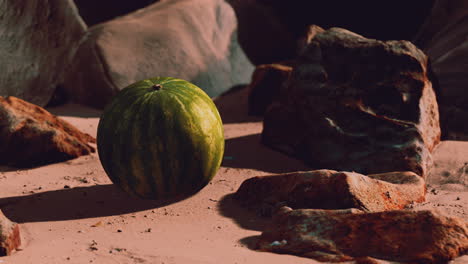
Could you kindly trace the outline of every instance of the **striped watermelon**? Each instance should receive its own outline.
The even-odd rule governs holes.
[[[118,93],[104,111],[99,122],[97,136],[97,145],[101,164],[113,183],[119,186],[128,193],[132,193],[143,198],[153,199],[172,198],[191,195],[203,188],[213,178],[220,166],[224,151],[224,133],[221,119],[217,109],[210,97],[202,90],[196,86],[184,80],[167,77],[158,77],[137,82],[129,86]]]

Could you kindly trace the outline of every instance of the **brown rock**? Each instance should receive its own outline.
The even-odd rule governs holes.
[[[414,40],[415,43],[424,49],[432,61],[433,70],[437,77],[439,83],[440,89],[438,96],[440,110],[442,134],[444,139],[460,140],[468,140],[468,123],[460,120],[467,120],[468,116],[468,95],[465,90],[468,85],[467,63],[468,65],[468,42],[466,38],[468,34],[468,1],[462,0],[436,0],[430,14]]]
[[[95,152],[94,148],[87,144],[89,142],[95,143],[95,139],[90,135],[81,132],[71,124],[51,114],[41,107],[29,103],[20,99],[11,97],[0,97],[0,159],[2,164],[17,167],[29,167],[67,160]]]
[[[275,99],[278,100],[280,96],[282,88],[284,88],[285,83],[288,79],[292,71],[292,62],[284,62],[286,63],[266,64],[257,66],[253,74],[251,82],[248,87],[249,91],[248,104],[248,111],[249,115],[255,115],[262,116],[265,112],[267,108]]]
[[[21,245],[21,241],[19,229],[19,225],[11,221],[3,214],[0,209],[0,256],[5,256],[9,255],[16,249]]]
[[[269,251],[286,254],[292,254],[332,262],[347,261],[368,256],[380,259],[423,264],[442,264],[468,252],[468,224],[461,219],[442,215],[435,211],[418,211],[400,210],[371,213],[364,213],[356,209],[334,210],[324,210],[304,209],[294,210],[283,206],[275,216],[273,224],[263,232],[256,247],[262,251]]]
[[[373,212],[387,210],[402,209],[411,204],[425,201],[425,182],[421,177],[411,172],[395,172],[365,176],[357,173],[349,172],[340,172],[329,170],[318,170],[316,171],[299,172],[270,176],[254,177],[243,182],[234,196],[244,205],[256,210],[262,215],[270,215],[279,205],[286,205],[295,209],[300,208],[337,209],[356,208],[365,211]]]
[[[265,114],[262,142],[266,145],[302,159],[313,168],[325,168],[369,174],[397,171],[412,171],[424,178],[431,165],[431,152],[440,139],[440,132],[437,101],[428,73],[428,60],[424,53],[407,41],[380,41],[366,38],[346,30],[338,28],[332,28],[315,36],[303,54],[298,58],[287,86],[288,95],[271,107]]]
[[[0,0],[0,58],[0,96],[15,96],[41,106],[47,105],[57,86],[62,81],[63,75],[70,63],[86,30],[86,26],[79,15],[74,4],[73,0],[30,0],[26,1]]]

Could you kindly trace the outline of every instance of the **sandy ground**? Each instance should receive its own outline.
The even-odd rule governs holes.
[[[225,124],[226,148],[223,164],[213,181],[198,193],[188,199],[174,203],[149,201],[130,197],[111,184],[100,164],[97,153],[74,160],[27,170],[0,167],[0,207],[11,220],[20,223],[23,244],[19,251],[10,256],[0,258],[0,263],[17,264],[89,263],[107,264],[116,263],[182,264],[215,263],[259,263],[280,264],[318,263],[310,259],[294,256],[252,251],[249,247],[260,233],[267,220],[262,219],[238,206],[230,197],[245,179],[255,176],[308,169],[302,163],[262,146],[259,142],[262,126],[261,119],[246,116],[245,91],[240,90],[216,100]],[[468,220],[467,188],[468,182],[468,142],[444,142],[437,149],[435,155],[436,165],[430,175],[427,201],[416,207],[423,208],[435,208]],[[48,110],[70,122],[83,131],[95,136],[100,112],[83,106],[69,104]],[[468,263],[468,255],[452,262],[457,264]]]

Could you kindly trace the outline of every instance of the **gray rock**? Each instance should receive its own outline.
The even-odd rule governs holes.
[[[421,211],[399,210],[370,213],[364,213],[356,209],[328,210],[304,209],[293,210],[283,206],[275,216],[273,224],[263,232],[256,246],[260,250],[313,258],[322,261],[336,262],[358,260],[367,257],[411,263],[443,264],[468,252],[468,224],[460,218],[446,216],[436,211]],[[375,262],[358,262],[362,263],[377,263]]]
[[[43,106],[48,103],[57,86],[63,78],[63,74],[72,59],[86,28],[77,11],[72,0],[51,0],[47,1],[39,0],[18,1],[14,0],[0,0],[0,58],[0,96],[15,96],[38,105]]]
[[[396,172],[370,175],[366,176],[361,174],[349,172],[339,172],[331,170],[316,170],[250,178],[243,182],[234,196],[241,204],[257,211],[260,215],[268,216],[280,205],[286,205],[293,208],[336,209],[355,208],[369,212],[402,209],[415,203],[424,202],[426,190],[424,179],[411,172]]]
[[[427,73],[429,68],[427,56],[408,41],[380,41],[366,38],[346,30],[338,28],[332,28],[315,36],[306,49],[298,59],[287,85],[287,96],[271,105],[265,115],[262,137],[263,143],[273,148],[302,159],[313,168],[354,171],[364,174],[369,174],[399,171],[412,171],[421,176],[425,176],[432,163],[431,152],[440,139],[439,119],[437,102],[430,78]]]
[[[96,107],[103,108],[116,93],[130,84],[143,79],[160,76],[175,77],[187,80],[200,87],[212,97],[217,96],[234,86],[248,82],[254,69],[237,42],[237,24],[235,15],[230,5],[221,0],[175,0],[159,2],[128,15],[90,28],[88,36],[80,47],[64,85],[71,99],[76,102]]]
[[[440,88],[438,101],[440,106],[442,135],[444,139],[468,140],[468,65],[468,1],[464,0],[436,0],[431,13],[420,30],[414,41],[417,44],[426,52],[431,59],[434,72],[436,74]]]

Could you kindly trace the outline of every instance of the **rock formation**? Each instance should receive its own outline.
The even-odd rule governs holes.
[[[0,160],[2,164],[15,167],[31,167],[55,162],[59,162],[75,158],[95,151],[94,147],[87,144],[90,142],[95,143],[95,139],[90,135],[81,132],[72,125],[65,121],[51,114],[44,109],[38,106],[14,97],[0,97]]]
[[[428,60],[423,52],[407,41],[383,41],[368,39],[344,29],[332,28],[315,36],[298,59],[287,85],[287,95],[272,104],[265,115],[262,137],[263,143],[273,148],[302,159],[313,168],[352,171],[364,174],[369,174],[399,171],[412,171],[424,177],[431,166],[431,152],[440,139],[439,119],[437,102],[430,78]]]
[[[364,213],[356,209],[330,210],[304,209],[293,210],[288,207],[282,207],[274,217],[274,223],[262,233],[257,245],[258,250],[292,254],[316,259],[323,261],[337,262],[369,257],[393,261],[415,263],[442,264],[468,252],[468,224],[461,219],[442,215],[436,211],[418,211],[400,210],[371,213]]]
[[[85,33],[86,27],[78,13],[72,0],[51,0],[47,1],[37,0],[20,1],[12,0],[0,0],[0,58],[0,96],[14,96],[38,105],[43,106],[47,104],[52,96],[57,86],[63,79],[63,75],[72,59],[81,39]]]
[[[176,0],[172,1],[162,1],[130,14],[102,24],[95,25],[89,29],[89,33],[77,53],[64,85],[65,89],[73,101],[102,109],[119,90],[134,82],[151,77],[164,76],[180,78],[191,82],[200,87],[212,97],[218,96],[232,87],[249,82],[253,67],[244,54],[237,41],[237,21],[231,6],[222,0]]]
[[[369,212],[402,209],[412,204],[424,201],[426,190],[424,179],[411,172],[397,172],[371,175],[365,176],[357,173],[347,172],[340,172],[329,170],[310,171],[290,173],[270,176],[254,177],[244,181],[235,194],[235,198],[242,204],[255,210],[261,215],[268,216],[279,206],[286,205],[295,209],[304,208],[337,209],[355,208]]]

